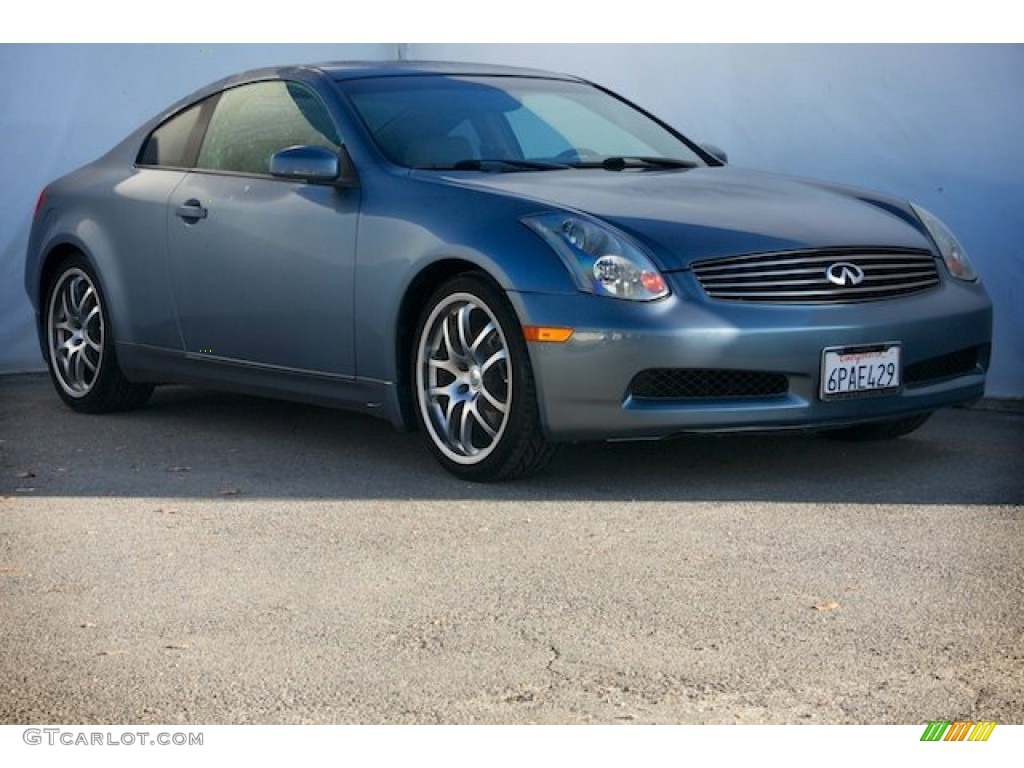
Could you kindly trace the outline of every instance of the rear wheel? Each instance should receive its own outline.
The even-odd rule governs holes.
[[[484,277],[465,274],[446,283],[431,297],[420,319],[413,354],[413,383],[417,417],[434,455],[448,471],[466,480],[489,481],[510,479],[537,472],[551,461],[556,449],[543,437],[529,356],[519,323],[506,297]]]
[[[831,438],[849,441],[866,441],[896,439],[912,432],[924,425],[933,414],[925,413],[908,417],[841,428],[827,431],[825,435]]]
[[[80,256],[74,256],[62,262],[48,288],[45,309],[47,360],[57,394],[75,411],[90,413],[124,410],[141,406],[147,401],[153,389],[152,385],[131,383],[126,379],[118,366],[114,351],[109,317],[98,282],[89,264]]]

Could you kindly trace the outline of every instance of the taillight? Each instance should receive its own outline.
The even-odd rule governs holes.
[[[44,187],[39,194],[35,207],[33,214],[33,219],[36,219],[38,217],[39,213],[43,206],[47,195],[47,188]]]

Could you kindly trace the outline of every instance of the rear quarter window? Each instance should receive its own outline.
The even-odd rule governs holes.
[[[144,142],[136,161],[138,165],[175,168],[187,168],[191,166],[194,153],[193,135],[199,120],[202,104],[196,104],[166,121],[153,131]]]

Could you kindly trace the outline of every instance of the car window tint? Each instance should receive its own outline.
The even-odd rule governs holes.
[[[605,107],[616,102],[595,98],[597,92],[568,98],[561,94],[544,93],[523,95],[523,108],[508,114],[508,118],[522,146],[525,157],[553,157],[572,148],[584,148],[601,155],[659,155],[658,149],[614,121],[618,114],[605,115],[587,103],[593,101],[595,107]]]
[[[504,157],[508,151],[507,137],[501,133],[502,125],[499,119],[503,111],[519,105],[501,89],[484,84],[448,78],[395,78],[416,82],[408,83],[372,82],[369,89],[356,82],[352,91],[357,109],[381,150],[392,162],[413,167],[446,167],[458,161],[483,157]]]
[[[268,174],[270,156],[284,148],[297,145],[313,145],[338,150],[341,144],[327,109],[312,91],[299,84],[274,81],[242,86],[223,92],[206,132],[197,163],[197,168],[257,174]]]
[[[461,139],[465,141],[466,153],[462,159],[466,159],[479,158],[483,156],[481,147],[482,147],[483,140],[477,127],[474,123],[469,120],[463,120],[445,134],[448,137],[454,139]]]
[[[546,122],[534,111],[525,107],[510,112],[506,115],[509,125],[520,145],[523,156],[531,158],[554,158],[573,151],[574,147],[565,136]]]
[[[138,165],[186,168],[191,164],[189,141],[200,116],[201,104],[196,104],[166,121],[150,134],[144,143],[137,159]]]
[[[410,167],[446,168],[462,159],[474,158],[583,161],[589,158],[647,156],[675,158],[701,165],[701,160],[679,135],[628,103],[586,83],[530,77],[464,77],[407,76],[391,78],[365,78],[341,84],[383,155],[393,162]]]

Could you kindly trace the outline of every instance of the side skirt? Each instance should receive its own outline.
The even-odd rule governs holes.
[[[117,342],[116,347],[118,362],[130,381],[160,384],[181,384],[287,400],[365,413],[389,420],[397,429],[404,430],[408,428],[403,420],[394,382],[295,369],[203,355],[198,355],[137,344]]]

